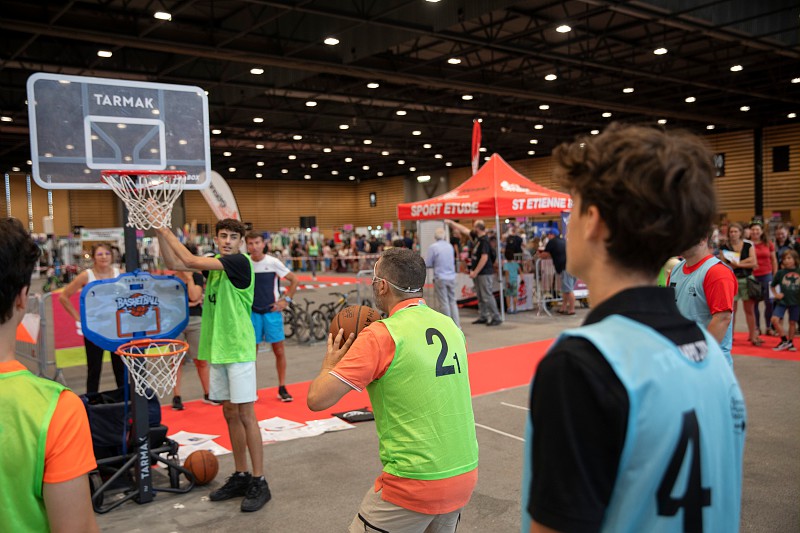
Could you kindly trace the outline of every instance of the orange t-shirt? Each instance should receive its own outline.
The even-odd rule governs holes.
[[[435,480],[423,480],[403,478],[384,472],[376,479],[374,487],[376,492],[382,489],[382,499],[409,510],[425,514],[442,514],[452,512],[465,506],[470,498],[478,479],[478,468],[457,476]],[[360,392],[371,382],[382,377],[391,364],[395,353],[395,343],[384,323],[376,322],[361,331],[351,347],[330,373],[355,390]],[[402,302],[391,310],[390,316],[396,312],[407,307],[425,303],[423,299],[414,298]]]
[[[43,483],[58,483],[71,480],[87,473],[96,468],[88,419],[83,403],[76,394],[65,389],[60,395],[49,426],[46,439]],[[0,373],[6,373],[25,370],[26,366],[15,360],[0,363]]]

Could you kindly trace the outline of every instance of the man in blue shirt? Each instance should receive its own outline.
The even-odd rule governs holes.
[[[455,281],[456,277],[455,266],[455,256],[453,248],[445,239],[446,233],[443,228],[436,228],[435,233],[435,242],[429,247],[425,261],[427,268],[434,268],[434,287],[439,305],[439,311],[452,319],[460,329],[460,323],[459,314],[455,292]]]

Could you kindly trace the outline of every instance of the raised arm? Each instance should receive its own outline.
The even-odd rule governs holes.
[[[465,235],[469,235],[470,231],[467,227],[453,221],[449,219],[445,219],[444,222],[446,223],[452,228],[456,230]]]
[[[157,232],[160,248],[166,264],[169,269],[180,271],[192,271],[223,270],[224,268],[221,262],[217,258],[196,256],[191,253],[177,238],[168,228],[158,228]]]

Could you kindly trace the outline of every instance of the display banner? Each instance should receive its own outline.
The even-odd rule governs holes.
[[[209,187],[200,191],[215,215],[220,220],[228,218],[237,220],[241,220],[241,216],[239,212],[236,200],[229,186],[223,177],[217,172],[212,170],[210,183]]]

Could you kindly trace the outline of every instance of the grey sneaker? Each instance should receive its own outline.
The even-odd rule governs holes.
[[[257,511],[263,507],[271,498],[271,493],[267,482],[263,476],[258,478],[252,478],[246,492],[245,497],[241,505],[241,512],[252,512]]]
[[[209,495],[209,499],[212,501],[221,501],[246,495],[249,486],[253,476],[248,472],[241,473],[235,473],[228,477],[224,485]]]

